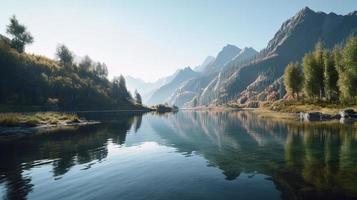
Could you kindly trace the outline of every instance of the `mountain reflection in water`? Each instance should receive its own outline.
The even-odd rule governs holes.
[[[127,113],[82,113],[86,118],[102,120],[102,124],[76,128],[45,134],[35,134],[30,136],[2,139],[0,143],[0,197],[7,199],[94,199],[102,197],[108,199],[216,199],[220,197],[250,199],[264,198],[277,199],[312,199],[321,198],[328,199],[357,198],[357,129],[355,125],[345,125],[337,123],[306,123],[261,119],[247,112],[181,111],[175,114],[158,115],[148,114],[144,116]]]

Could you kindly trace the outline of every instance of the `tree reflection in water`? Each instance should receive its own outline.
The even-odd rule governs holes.
[[[66,130],[60,130],[45,134],[42,133],[24,137],[0,141],[0,183],[6,183],[6,192],[5,199],[26,199],[28,193],[32,191],[31,177],[24,175],[24,171],[29,170],[37,165],[51,162],[53,167],[53,176],[58,179],[76,165],[90,163],[93,161],[99,162],[106,158],[108,153],[107,145],[109,139],[115,144],[124,144],[127,132],[134,123],[135,131],[140,128],[142,115],[123,113],[104,113],[98,114],[90,113],[85,115],[90,119],[99,119],[106,123],[83,127],[79,127]],[[91,167],[93,163],[87,166],[84,170]]]
[[[357,125],[344,125],[336,122],[316,123],[305,123],[267,119],[262,119],[252,114],[245,112],[182,112],[177,115],[172,115],[166,122],[164,127],[162,121],[152,120],[152,126],[161,137],[167,140],[166,144],[175,147],[177,151],[187,155],[198,154],[204,157],[207,161],[209,166],[214,166],[221,169],[227,180],[236,180],[242,172],[249,173],[258,173],[270,176],[282,194],[282,198],[290,199],[311,198],[320,198],[333,199],[345,197],[357,197],[357,179],[353,178],[357,176]]]
[[[328,199],[357,198],[357,129],[356,125],[345,125],[331,122],[306,124],[298,122],[261,119],[252,114],[245,112],[180,111],[176,114],[154,115],[147,115],[143,120],[141,115],[117,113],[86,113],[86,118],[91,119],[101,118],[106,123],[48,134],[39,134],[1,142],[0,147],[0,181],[6,189],[5,199],[25,199],[32,190],[31,177],[23,172],[46,162],[52,165],[53,178],[59,179],[77,165],[85,165],[84,171],[99,162],[103,162],[108,155],[108,143],[111,142],[120,146],[125,143],[128,131],[137,132],[138,138],[144,139],[138,134],[147,134],[148,130],[141,130],[140,125],[145,121],[159,137],[151,137],[157,144],[174,148],[177,153],[187,156],[200,156],[206,160],[209,167],[215,167],[221,170],[227,181],[239,180],[242,173],[251,174],[263,174],[269,177],[281,193],[283,199],[314,199],[321,198]]]

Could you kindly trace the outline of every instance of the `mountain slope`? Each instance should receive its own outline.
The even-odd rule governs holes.
[[[169,98],[176,89],[184,82],[197,77],[199,74],[191,69],[190,67],[186,67],[186,68],[179,70],[176,74],[175,72],[175,77],[167,84],[164,85],[155,91],[152,95],[148,101],[148,104],[157,104],[167,102],[169,101]]]
[[[250,47],[243,48],[243,50],[240,50],[239,53],[232,57],[233,53],[231,56],[222,56],[227,49],[225,46],[217,55],[217,61],[213,62],[211,66],[215,65],[215,69],[220,70],[216,72],[211,70],[207,72],[207,70],[200,76],[187,82],[181,87],[171,96],[170,101],[171,104],[174,104],[180,107],[184,106],[187,103],[193,100],[195,96],[196,96],[203,92],[206,87],[216,78],[219,71],[225,69],[229,69],[236,66],[247,62],[255,56],[259,52]]]
[[[254,49],[251,47],[245,47],[232,59],[233,60],[226,65],[233,65],[231,64],[238,65],[239,65],[245,62],[250,60],[251,59],[256,55],[259,53]]]
[[[202,71],[206,73],[211,73],[220,71],[225,64],[229,62],[236,56],[241,52],[241,49],[233,45],[227,44],[229,45],[224,46],[222,50],[218,53],[215,60],[205,67]]]
[[[213,56],[210,56],[206,57],[206,58],[201,65],[195,67],[194,70],[198,72],[200,72],[204,71],[205,68],[216,60],[215,59]]]
[[[351,34],[356,33],[357,29],[357,16],[355,12],[344,16],[332,13],[328,14],[321,12],[315,12],[306,7],[290,19],[283,23],[281,27],[275,35],[273,39],[269,42],[266,48],[262,50],[259,54],[255,56],[255,59],[247,63],[224,69],[203,91],[199,96],[199,100],[200,104],[236,102],[241,97],[241,93],[252,83],[260,80],[262,75],[269,75],[269,79],[258,87],[263,90],[277,79],[283,75],[286,65],[290,62],[300,61],[304,54],[312,50],[318,41],[322,41],[327,48],[331,48],[345,39]]]
[[[10,47],[8,38],[0,35],[0,104],[2,109],[25,111],[29,110],[36,111],[39,109],[93,110],[106,109],[143,109],[142,105],[136,105],[126,88],[125,83],[123,84],[118,80],[111,83],[106,77],[101,75],[94,70],[86,70],[74,64],[65,67],[57,61],[38,55],[24,53],[20,53]]]

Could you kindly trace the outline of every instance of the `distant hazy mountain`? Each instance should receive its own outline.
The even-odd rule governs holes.
[[[202,64],[194,68],[195,71],[200,72],[204,71],[204,70],[207,66],[208,65],[214,62],[215,58],[212,56],[208,56],[203,62]]]
[[[200,94],[204,88],[208,85],[215,76],[215,74],[212,74],[204,76],[202,75],[196,78],[187,81],[181,84],[181,86],[176,90],[173,93],[170,97],[168,102],[173,105],[178,105],[176,106],[182,107],[187,103],[193,100],[196,96]]]
[[[125,77],[128,90],[133,94],[136,89],[142,96],[143,102],[146,103],[148,103],[147,102],[155,90],[166,84],[171,81],[178,72],[178,69],[175,73],[169,76],[161,78],[154,82],[147,82],[139,78],[136,78],[131,76],[127,76]]]
[[[177,71],[171,81],[170,81],[166,84],[162,86],[155,91],[153,93],[147,102],[149,105],[163,103],[168,102],[169,98],[173,93],[173,92],[177,90],[180,85],[186,81],[195,78],[200,75],[198,74],[200,73],[193,71],[189,66],[185,68]]]
[[[149,83],[139,78],[137,78],[130,76],[125,76],[125,78],[128,90],[132,92],[134,92],[136,90],[140,93],[146,93],[151,88],[153,83]]]
[[[344,16],[331,13],[327,14],[322,12],[315,12],[307,7],[300,11],[294,16],[285,22],[270,41],[265,49],[264,49],[250,61],[242,64],[226,64],[231,66],[224,69],[221,73],[217,74],[206,88],[204,88],[200,94],[196,95],[199,104],[204,105],[215,103],[226,103],[231,101],[238,102],[236,101],[244,102],[250,99],[256,99],[257,95],[264,91],[281,77],[288,63],[302,60],[303,55],[312,50],[318,41],[322,41],[327,48],[331,48],[336,44],[344,41],[348,36],[357,32],[357,16],[356,12]]]
[[[180,87],[171,95],[169,103],[174,104],[180,107],[184,106],[187,103],[193,100],[193,98],[203,92],[204,89],[208,86],[210,82],[215,79],[220,71],[227,68],[232,68],[240,64],[248,62],[251,59],[259,52],[250,47],[243,48],[242,50],[232,45],[228,45],[222,49],[217,55],[217,59],[212,62],[207,67],[200,76],[196,78],[186,82]]]
[[[147,101],[150,95],[150,92],[158,88],[165,83],[160,84],[162,83],[158,82],[145,82],[144,80],[130,76],[126,76],[125,78],[126,80],[126,84],[129,91],[130,91],[133,95],[135,90],[136,90],[141,94],[143,103],[145,104]]]

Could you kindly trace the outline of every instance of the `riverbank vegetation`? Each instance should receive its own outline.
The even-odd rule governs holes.
[[[347,108],[356,108],[357,102],[357,37],[351,36],[344,44],[335,46],[333,49],[325,49],[322,43],[317,43],[315,47],[314,51],[307,53],[303,58],[301,63],[290,63],[285,70],[284,77],[284,83],[287,93],[283,99],[273,102],[262,103],[261,107],[263,108],[281,112],[296,112],[319,111],[330,114],[338,113],[339,110]]]
[[[0,116],[0,126],[7,127],[32,127],[42,125],[51,125],[70,124],[77,123],[81,122],[81,121],[77,115],[72,113],[47,112],[40,112],[38,113],[1,113]]]
[[[136,93],[134,98],[127,89],[124,76],[114,77],[110,82],[107,77],[108,73],[106,63],[94,61],[88,56],[84,56],[79,62],[75,61],[76,56],[66,45],[58,44],[54,60],[43,56],[25,53],[25,49],[26,45],[31,43],[35,40],[25,26],[19,23],[15,16],[10,19],[10,23],[7,27],[7,33],[10,38],[0,35],[0,107],[13,106],[29,107],[38,106],[44,106],[54,110],[114,109],[148,109],[142,106],[140,94]]]
[[[349,37],[345,44],[337,46],[334,49],[330,50],[324,48],[322,43],[316,44],[314,51],[306,54],[303,58],[302,64],[300,63],[292,63],[287,66],[284,75],[284,82],[287,93],[291,98],[299,100],[299,96],[314,102],[325,102],[335,104],[353,105],[357,103],[357,37]]]

